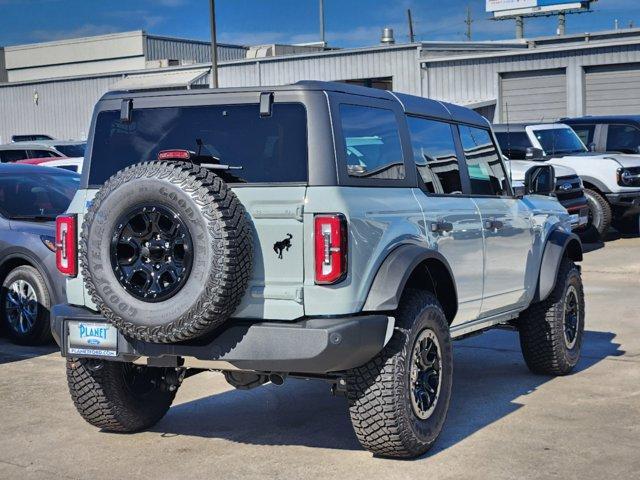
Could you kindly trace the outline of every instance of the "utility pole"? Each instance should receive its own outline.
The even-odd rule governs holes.
[[[471,41],[472,37],[472,25],[473,21],[471,12],[471,8],[468,4],[467,9],[467,16],[465,21],[466,27],[467,25],[466,32],[466,37],[467,41]]]
[[[408,24],[409,32],[409,37],[410,43],[415,43],[415,38],[413,22],[411,9],[407,9]]]
[[[516,38],[519,39],[523,39],[524,37],[524,19],[522,16],[518,16],[515,18],[516,24]]]
[[[323,0],[319,0],[319,21],[320,35],[320,39],[324,46],[325,42],[325,28],[324,7],[324,2]]]
[[[215,0],[209,0],[210,6],[210,18],[211,40],[211,60],[212,64],[211,73],[210,84],[210,88],[218,88],[218,77],[217,54],[216,22],[215,19]]]

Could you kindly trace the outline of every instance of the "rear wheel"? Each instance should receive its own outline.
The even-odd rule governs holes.
[[[612,214],[612,210],[610,205],[604,196],[595,190],[585,189],[584,192],[589,208],[588,221],[583,236],[586,241],[597,241],[603,238],[607,232],[611,224]]]
[[[548,298],[532,306],[520,315],[518,322],[522,352],[527,366],[535,373],[553,375],[565,375],[571,372],[579,361],[584,330],[585,308],[583,287],[580,272],[574,263],[565,257],[560,266],[554,290]]]
[[[119,432],[134,432],[149,428],[155,424],[166,414],[174,399],[178,384],[167,380],[176,373],[173,369],[142,366],[127,363],[88,359],[68,358],[67,363],[67,379],[70,392],[76,408],[82,417],[90,424],[106,431]]]
[[[1,299],[2,319],[6,333],[13,342],[23,345],[39,345],[50,342],[52,338],[50,329],[49,314],[51,303],[50,295],[46,284],[42,276],[35,267],[25,265],[16,268],[9,273],[3,282]]]
[[[347,378],[347,392],[352,423],[357,437],[361,444],[374,454],[385,457],[410,458],[423,454],[434,444],[442,429],[449,406],[452,383],[452,349],[446,317],[435,296],[424,291],[410,290],[404,294],[396,314],[396,325],[393,337],[382,352],[366,364],[349,372]]]

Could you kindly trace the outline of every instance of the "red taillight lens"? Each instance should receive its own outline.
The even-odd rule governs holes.
[[[59,216],[56,220],[56,234],[55,238],[56,248],[56,265],[58,270],[64,275],[73,277],[77,275],[77,247],[76,236],[77,230],[76,226],[77,224],[76,216]]]
[[[174,149],[172,150],[163,150],[158,153],[158,160],[173,160],[178,159],[185,160],[189,160],[191,156],[191,152],[187,150]]]
[[[329,215],[319,215],[315,217],[315,280],[316,284],[334,284],[341,280],[346,276],[347,270],[347,225],[345,217],[339,214],[333,214]]]

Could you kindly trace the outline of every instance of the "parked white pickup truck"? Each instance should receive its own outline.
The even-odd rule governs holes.
[[[604,235],[611,224],[624,233],[639,233],[640,201],[640,157],[620,154],[606,154],[589,152],[585,145],[569,126],[562,124],[504,124],[494,126],[495,133],[504,155],[511,160],[545,161],[554,164],[569,167],[576,171],[583,181],[586,196],[589,206],[588,228],[592,237]]]

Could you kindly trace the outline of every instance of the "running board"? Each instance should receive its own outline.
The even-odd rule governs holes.
[[[453,327],[450,330],[451,339],[455,339],[466,336],[477,331],[481,331],[499,324],[505,323],[518,317],[521,312],[519,311],[510,311],[489,317],[482,318]]]

